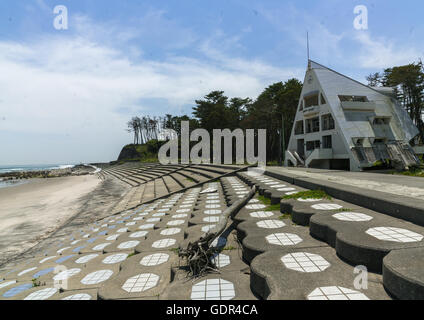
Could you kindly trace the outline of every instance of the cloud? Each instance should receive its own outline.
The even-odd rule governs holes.
[[[249,60],[223,54],[209,42],[199,45],[199,52],[203,52],[203,57],[178,56],[172,55],[157,60],[145,58],[141,50],[137,52],[130,40],[139,37],[136,31],[94,25],[87,17],[79,16],[73,21],[79,25],[71,35],[44,34],[32,41],[20,42],[0,41],[0,118],[6,118],[0,124],[0,132],[16,135],[26,135],[28,139],[3,143],[0,163],[8,162],[7,154],[21,154],[22,162],[31,163],[35,158],[45,162],[55,162],[70,154],[69,161],[112,161],[122,145],[131,141],[125,130],[125,123],[132,115],[162,115],[166,113],[179,113],[183,105],[189,105],[212,90],[220,89],[230,96],[250,97],[255,98],[265,87],[273,82],[285,80],[296,75],[298,70],[277,68],[260,60]],[[37,144],[45,143],[45,139],[36,139],[40,136],[70,137],[62,143],[55,143],[51,154],[45,154],[45,147]],[[22,154],[30,141],[32,147],[31,151],[40,154]],[[113,38],[121,39],[118,45],[112,46]]]
[[[50,12],[52,12],[52,8],[51,8],[46,4],[44,0],[36,0],[35,2],[40,9],[46,12],[52,13]]]
[[[262,79],[262,82],[269,82],[270,85],[273,82],[286,80],[295,77],[299,78],[303,76],[304,69],[296,67],[290,67],[280,68],[265,62],[259,59],[246,59],[231,56],[225,53],[227,51],[233,51],[237,48],[244,49],[239,43],[239,37],[228,38],[224,33],[220,33],[202,42],[199,49],[202,54],[209,59],[211,64],[214,64],[237,74],[247,74],[254,78]],[[216,47],[219,42],[219,49]]]
[[[347,33],[343,31],[333,32],[322,22],[317,18],[317,14],[322,14],[318,12],[313,12],[309,13],[303,9],[298,9],[292,4],[288,4],[282,7],[268,8],[263,6],[257,9],[264,18],[277,30],[283,34],[280,40],[286,44],[284,46],[298,56],[306,58],[306,49],[307,43],[306,35],[309,31],[309,37],[311,58],[316,60],[325,62],[329,60],[340,59],[343,57],[341,46],[341,41],[346,38]],[[286,45],[290,42],[290,46]]]
[[[408,64],[418,60],[422,55],[423,52],[412,46],[406,46],[384,38],[382,37],[376,38],[372,38],[369,32],[360,31],[355,34],[354,39],[356,41],[361,45],[359,57],[357,59],[361,67],[366,68],[379,69]]]

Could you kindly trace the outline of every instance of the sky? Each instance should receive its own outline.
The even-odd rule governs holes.
[[[309,32],[311,59],[362,82],[366,83],[365,77],[372,72],[381,72],[385,68],[414,62],[422,58],[424,50],[422,13],[424,8],[423,0],[398,1],[394,0],[304,0],[300,1],[274,0],[259,1],[243,0],[163,0],[159,1],[125,0],[1,0],[0,5],[0,165],[104,162],[116,160],[123,145],[132,142],[132,137],[126,130],[126,122],[134,115],[162,116],[168,113],[175,115],[191,114],[194,100],[201,98],[213,90],[222,90],[230,97],[249,97],[253,99],[265,88],[273,83],[295,77],[303,81],[307,63],[306,32]],[[368,12],[368,29],[356,29],[354,7],[364,5]],[[68,18],[67,30],[55,28],[54,23],[58,16],[53,10],[58,5],[66,6]]]

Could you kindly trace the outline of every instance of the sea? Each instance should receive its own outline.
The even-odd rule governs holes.
[[[49,164],[47,165],[0,165],[0,174],[5,173],[25,171],[38,171],[58,169],[62,169],[71,168],[76,165],[70,164]],[[3,182],[0,176],[0,188],[13,187],[22,184],[29,182],[24,179],[20,180],[4,181]]]
[[[50,164],[48,165],[12,165],[4,166],[0,165],[0,174],[3,173],[15,172],[24,171],[40,171],[47,170],[72,168],[72,167],[76,166],[72,164]]]

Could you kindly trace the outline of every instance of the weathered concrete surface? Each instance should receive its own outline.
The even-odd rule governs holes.
[[[337,264],[366,265],[369,274],[379,283],[381,293],[371,299],[379,299],[388,297],[381,288],[381,276],[372,272],[381,273],[383,268],[384,285],[392,296],[402,299],[420,299],[423,285],[422,271],[424,230],[422,226],[356,205],[333,198],[334,199],[281,199],[281,212],[290,213],[289,217],[295,222],[306,225],[309,219],[309,229],[310,235],[304,234],[300,238],[306,238],[310,236],[327,243],[335,249],[327,248],[338,256]],[[290,298],[284,295],[284,290],[275,296],[278,288],[282,286],[281,279],[275,280],[277,290],[270,285],[277,274],[276,261],[266,263],[265,255],[260,252],[282,252],[270,246],[263,246],[263,237],[268,236],[270,231],[257,229],[258,222],[266,222],[255,217],[249,217],[244,207],[238,215],[245,216],[244,221],[237,226],[239,239],[243,239],[244,251],[244,256],[247,260],[252,256],[256,256],[251,264],[252,273],[251,282],[252,289],[262,297],[272,299],[277,296],[281,298]],[[267,176],[251,177],[239,172],[238,176],[248,184],[261,185],[265,197],[271,197],[267,192],[277,181],[288,181],[287,177],[280,178]],[[284,225],[268,222],[266,228],[273,228],[279,232],[284,232],[290,224]],[[346,298],[334,284],[325,289],[329,292],[340,292],[336,296]],[[284,237],[288,250],[295,247],[294,253],[300,250]],[[313,292],[320,293],[315,298],[334,298],[321,293],[321,289]],[[288,290],[292,290],[294,295],[298,294],[294,286],[288,286]],[[259,234],[252,242],[251,234]],[[312,247],[304,247],[302,251],[312,250]],[[256,258],[258,262],[256,270],[254,262]],[[271,265],[275,267],[268,270],[267,265]],[[299,231],[307,228],[299,226]],[[301,233],[294,229],[293,234]],[[300,288],[308,287],[305,283]],[[294,186],[288,182],[287,186]],[[320,250],[320,246],[313,250]],[[295,299],[302,298],[302,294]],[[273,217],[261,217],[265,219]],[[345,287],[347,291],[352,290]]]
[[[328,247],[319,247],[317,248],[305,248],[301,250],[294,250],[290,248],[282,248],[278,250],[269,251],[258,256],[252,261],[251,266],[252,271],[251,278],[251,286],[259,296],[265,299],[272,300],[301,300],[310,299],[309,295],[318,287],[326,287],[335,286],[355,290],[354,283],[357,276],[354,271],[354,267],[340,260],[333,249]],[[354,295],[357,298],[377,300],[385,300],[390,299],[383,287],[382,282],[382,278],[380,275],[368,273],[368,288]]]
[[[424,300],[424,248],[410,248],[412,249],[395,250],[391,251],[384,259],[383,264],[383,278],[385,287],[395,296],[400,299],[407,300],[415,299],[416,300]]]
[[[38,255],[28,256],[19,263],[1,271],[0,278],[0,299],[37,299],[50,300],[70,297],[74,299],[159,299],[168,288],[174,288],[178,298],[200,298],[190,295],[191,284],[185,281],[186,272],[183,261],[178,260],[177,248],[190,239],[195,240],[206,231],[201,229],[208,226],[214,221],[204,221],[214,216],[221,216],[227,205],[219,182],[204,185],[202,189],[213,188],[215,192],[201,193],[202,188],[195,188],[140,206],[136,209],[109,216],[78,228],[68,229],[69,233],[47,246]],[[250,299],[254,298],[249,288],[249,268],[241,259],[240,247],[233,232],[232,221],[228,220],[227,228],[217,243],[212,245],[222,253],[216,257],[222,271],[222,291],[213,299]],[[201,282],[211,278],[207,286],[211,291],[202,298],[210,298],[210,294],[215,294],[214,274],[197,280]],[[60,283],[63,292],[56,290],[56,280],[67,280]],[[199,223],[189,227],[189,219],[197,218]],[[221,214],[216,213],[218,203]],[[181,295],[182,290],[189,295]],[[212,216],[209,210],[215,210]],[[178,283],[178,279],[185,280]]]
[[[352,172],[312,169],[273,167],[267,167],[266,174],[276,178],[307,189],[322,189],[330,195],[338,199],[405,220],[424,226],[424,179],[404,176],[378,174],[376,173]]]

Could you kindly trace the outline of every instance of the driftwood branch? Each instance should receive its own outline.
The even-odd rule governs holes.
[[[180,258],[186,259],[189,269],[189,275],[193,277],[199,277],[209,272],[218,272],[218,269],[212,258],[217,254],[219,249],[211,246],[214,240],[219,238],[226,228],[229,218],[234,216],[254,195],[256,191],[255,185],[246,196],[238,200],[224,211],[217,225],[213,228],[201,236],[197,241],[188,243],[187,248],[180,248],[179,253]]]

